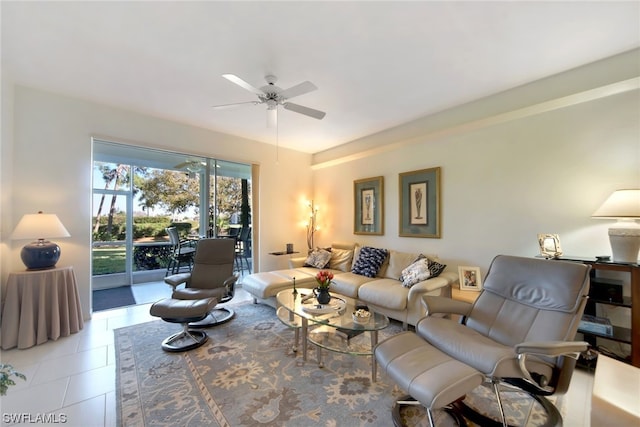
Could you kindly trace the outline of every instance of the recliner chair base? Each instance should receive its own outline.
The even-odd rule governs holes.
[[[395,403],[392,409],[392,419],[395,427],[406,427],[402,420],[402,416],[401,411],[403,406],[416,406],[414,405],[422,406],[422,404],[409,395],[404,396]],[[456,422],[460,427],[467,427],[466,421],[462,415],[450,405],[449,405],[442,408],[441,409],[449,414]],[[427,409],[423,407],[426,411]]]
[[[203,319],[199,321],[189,323],[190,328],[206,328],[211,327],[228,322],[235,316],[235,312],[231,309],[227,307],[216,307],[208,313],[208,315]]]
[[[460,400],[452,403],[452,410],[456,412],[460,415],[476,424],[486,427],[503,427],[502,421],[491,418],[479,412],[474,408],[468,405],[464,401]],[[542,407],[547,415],[547,419],[544,423],[539,425],[541,427],[559,427],[563,425],[561,415],[557,408],[547,399],[543,396],[538,395],[531,393],[526,394],[538,402]],[[518,427],[516,426],[511,426],[509,423],[509,427]]]
[[[207,335],[204,331],[198,330],[192,330],[188,328],[188,325],[185,325],[185,329],[182,331],[172,335],[164,340],[161,345],[164,350],[170,352],[179,352],[191,350],[199,347],[206,343],[208,339]],[[184,340],[188,343],[180,344],[173,344]]]

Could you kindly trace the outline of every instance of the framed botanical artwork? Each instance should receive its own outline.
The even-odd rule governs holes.
[[[440,167],[408,172],[399,174],[399,184],[400,208],[399,217],[399,237],[415,237],[440,238],[441,225],[440,220]]]
[[[482,291],[482,279],[480,269],[479,267],[458,266],[459,276],[459,281],[460,289],[463,290]]]
[[[384,235],[384,179],[381,175],[377,177],[362,179],[354,181],[354,234],[375,235]]]
[[[538,234],[538,242],[541,256],[548,258],[556,258],[560,257],[563,253],[561,248],[560,239],[558,234]]]

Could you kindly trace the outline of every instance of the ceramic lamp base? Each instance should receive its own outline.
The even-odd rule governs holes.
[[[49,241],[37,241],[24,246],[21,251],[21,258],[28,270],[36,270],[54,268],[59,259],[61,253],[59,245]]]
[[[637,263],[640,250],[640,227],[629,227],[625,228],[619,227],[613,227],[609,229],[609,237],[612,250],[613,261],[627,263]]]

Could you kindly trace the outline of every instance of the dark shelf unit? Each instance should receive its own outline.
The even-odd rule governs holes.
[[[630,361],[633,366],[640,367],[640,265],[636,263],[623,263],[612,261],[605,261],[587,257],[562,256],[554,259],[563,261],[578,262],[592,266],[591,274],[592,280],[595,276],[597,271],[616,271],[629,273],[630,277],[631,296],[624,296],[621,301],[615,301],[602,299],[590,298],[585,311],[586,314],[595,314],[595,304],[602,304],[625,307],[631,309],[631,323],[630,328],[613,326],[613,336],[595,333],[590,331],[577,330],[585,336],[585,340],[595,345],[595,337],[598,337],[629,344],[631,345]]]

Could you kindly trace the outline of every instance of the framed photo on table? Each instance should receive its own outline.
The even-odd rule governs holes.
[[[399,237],[415,237],[440,238],[441,225],[440,220],[440,167],[408,172],[399,174],[399,194],[400,198],[399,227]]]
[[[540,255],[546,258],[556,258],[560,257],[563,253],[561,246],[559,234],[538,234],[538,242],[540,250]]]
[[[460,289],[463,290],[482,291],[482,281],[480,269],[479,267],[458,266],[459,276],[459,281]]]
[[[377,177],[362,179],[354,181],[354,234],[373,235],[384,235],[384,179],[381,175]]]

